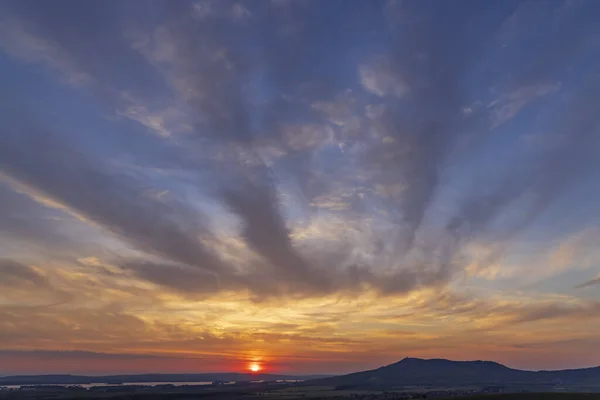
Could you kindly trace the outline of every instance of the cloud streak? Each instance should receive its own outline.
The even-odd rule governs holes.
[[[2,282],[3,284],[19,286],[24,284],[42,287],[46,286],[48,283],[45,277],[31,267],[9,259],[0,259],[0,273],[3,277]]]
[[[580,284],[575,287],[577,288],[584,288],[600,284],[600,277],[597,277]]]

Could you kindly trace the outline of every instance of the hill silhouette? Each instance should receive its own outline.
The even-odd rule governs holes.
[[[482,386],[526,386],[530,385],[547,386],[555,386],[559,385],[592,387],[600,386],[600,367],[580,369],[553,371],[527,371],[510,368],[496,362],[488,361],[455,361],[443,359],[430,359],[406,358],[398,362],[375,369],[322,379],[310,382],[313,383],[350,387],[388,387],[411,386],[445,387]]]

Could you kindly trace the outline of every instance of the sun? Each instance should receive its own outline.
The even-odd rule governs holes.
[[[258,372],[262,369],[261,368],[260,364],[254,362],[254,363],[249,364],[249,370],[253,372]]]

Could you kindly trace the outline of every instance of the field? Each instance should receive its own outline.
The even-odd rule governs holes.
[[[464,392],[448,390],[431,392],[414,392],[363,390],[340,390],[330,386],[297,386],[275,385],[255,385],[251,387],[233,387],[229,388],[217,387],[210,388],[190,387],[154,388],[122,388],[122,390],[105,392],[99,391],[45,389],[41,390],[9,391],[0,391],[0,400],[31,400],[35,399],[60,400],[89,400],[93,399],[112,400],[215,400],[219,399],[234,400],[285,400],[306,399],[315,400],[319,399],[334,400],[394,400],[434,398],[439,399],[449,398],[456,400],[600,400],[600,393],[519,393],[487,394],[475,393],[465,396]]]

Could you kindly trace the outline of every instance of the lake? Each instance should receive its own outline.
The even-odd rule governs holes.
[[[187,385],[192,386],[198,386],[211,385],[213,382],[124,382],[121,384],[93,383],[85,384],[38,384],[16,385],[0,385],[0,388],[13,389],[19,389],[23,387],[42,386],[54,386],[71,387],[73,386],[85,388],[98,387],[125,386],[157,386],[162,385],[185,386]]]

